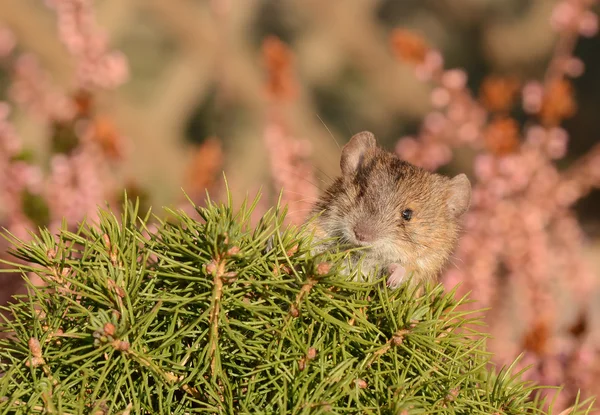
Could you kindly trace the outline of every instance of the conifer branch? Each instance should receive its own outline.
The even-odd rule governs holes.
[[[0,329],[7,335],[0,340],[0,414],[94,414],[289,413],[293,414],[334,412],[353,414],[376,413],[497,414],[549,414],[535,394],[540,387],[521,381],[511,368],[491,372],[484,334],[470,331],[476,317],[458,308],[466,299],[456,299],[453,292],[445,293],[442,287],[425,287],[420,295],[407,286],[391,292],[382,281],[357,282],[354,275],[340,275],[346,253],[312,254],[310,237],[295,228],[281,231],[282,215],[270,211],[253,230],[248,225],[252,204],[234,213],[230,205],[209,204],[197,210],[203,221],[198,221],[181,212],[170,212],[169,222],[159,222],[158,231],[148,237],[147,226],[134,205],[128,205],[119,220],[108,212],[101,212],[99,227],[81,225],[75,233],[64,230],[54,236],[44,229],[31,243],[17,242],[13,253],[27,264],[12,264],[12,269],[39,275],[46,282],[1,310],[5,314]],[[591,401],[583,401],[574,406],[572,415],[589,414]],[[265,250],[273,236],[278,242]]]
[[[223,277],[225,274],[225,267],[226,263],[224,258],[216,257],[212,262],[207,265],[207,271],[213,275],[213,291],[211,303],[212,303],[210,321],[211,327],[209,349],[210,364],[212,377],[214,379],[217,373],[217,352],[219,337],[219,327],[220,305],[223,289]]]

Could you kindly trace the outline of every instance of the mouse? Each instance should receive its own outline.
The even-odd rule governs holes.
[[[416,284],[426,281],[435,281],[453,252],[459,236],[461,218],[468,209],[471,202],[471,184],[466,174],[459,174],[452,178],[426,170],[400,159],[397,155],[378,146],[374,134],[366,130],[352,136],[348,143],[342,148],[340,160],[341,175],[332,182],[319,197],[312,209],[310,225],[316,245],[314,250],[321,251],[342,247],[349,250],[348,263],[345,268],[347,273],[360,266],[359,278],[386,277],[387,286],[394,289],[409,281]]]

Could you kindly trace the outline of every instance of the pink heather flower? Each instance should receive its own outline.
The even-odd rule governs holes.
[[[448,118],[454,122],[459,123],[465,122],[470,114],[469,113],[469,109],[468,107],[470,103],[463,100],[461,101],[452,102],[448,107]]]
[[[598,16],[593,12],[584,8],[588,6],[583,3],[585,2],[570,0],[561,0],[555,7],[551,16],[550,23],[557,32],[572,31],[576,32],[585,37],[592,37],[596,35],[598,31]]]
[[[568,138],[568,134],[563,128],[557,127],[548,129],[548,130],[540,126],[531,126],[526,133],[526,145],[530,148],[541,152],[551,159],[559,159],[564,157],[567,150]]]
[[[584,73],[585,69],[585,64],[579,59],[575,57],[569,57],[564,61],[563,66],[563,70],[567,76],[572,78],[576,78],[580,76]]]
[[[396,144],[395,151],[400,158],[404,160],[410,160],[415,159],[418,152],[419,147],[419,143],[412,137],[402,137]]]
[[[562,31],[571,29],[575,25],[573,24],[579,13],[576,6],[575,6],[574,2],[568,1],[562,1],[558,2],[553,11],[550,20],[552,27],[557,31]]]
[[[28,54],[23,54],[16,59],[14,66],[14,76],[10,91],[12,98],[18,103],[28,109],[35,115],[43,120],[64,121],[71,120],[75,114],[75,107],[73,103],[69,98],[52,86],[49,77],[41,68],[35,56]]]
[[[420,140],[416,140],[410,137],[401,138],[396,145],[396,153],[403,159],[426,169],[434,170],[450,162],[452,158],[452,148],[465,144],[469,144],[480,148],[479,138],[486,123],[488,115],[484,108],[475,100],[466,88],[467,76],[462,69],[443,70],[443,59],[439,51],[433,50],[428,52],[424,62],[416,67],[417,74],[420,79],[434,82],[434,88],[431,95],[432,104],[438,109],[425,116],[420,135]]]
[[[600,154],[596,154],[594,158],[592,158],[589,164],[588,169],[589,178],[592,180],[594,187],[600,187]]]
[[[12,124],[8,120],[10,113],[10,108],[7,103],[0,101],[0,158],[5,157],[9,158],[18,154],[21,150],[21,142]]]
[[[494,177],[496,170],[496,165],[493,156],[489,154],[480,154],[475,157],[474,164],[474,171],[479,181],[487,181]]]
[[[537,149],[541,147],[545,141],[546,135],[546,130],[542,127],[538,125],[530,126],[526,131],[526,135],[525,142],[527,145]]]
[[[581,191],[575,182],[570,182],[564,181],[559,184],[556,190],[555,199],[557,204],[562,207],[566,207],[570,206],[578,200],[581,194]]]
[[[543,86],[540,82],[534,81],[529,81],[524,87],[522,92],[523,98],[523,109],[528,113],[535,113],[539,112],[542,106],[542,102],[544,94]]]
[[[452,156],[451,150],[446,144],[429,140],[425,140],[420,142],[410,137],[406,137],[399,140],[395,150],[400,158],[414,164],[429,170],[433,170],[449,162]]]
[[[447,106],[451,99],[449,91],[447,89],[438,87],[433,89],[431,93],[431,102],[434,107],[441,108]]]
[[[426,115],[423,121],[423,129],[429,133],[436,135],[442,133],[444,129],[447,125],[447,119],[445,115],[440,112],[435,111]]]
[[[495,160],[497,167],[496,171],[499,173],[498,177],[511,177],[515,171],[520,171],[522,166],[523,161],[523,157],[520,155],[516,155],[512,156],[507,156],[500,158],[495,158]]]
[[[51,163],[51,175],[46,186],[45,193],[52,216],[51,228],[55,229],[59,227],[63,217],[67,217],[73,223],[80,221],[85,217],[92,222],[96,222],[98,205],[105,200],[105,186],[103,177],[108,177],[102,170],[102,159],[98,156],[99,152],[93,145],[86,144],[71,156],[59,154],[53,157]]]
[[[509,188],[505,180],[499,179],[495,179],[489,182],[489,189],[492,194],[497,198],[502,198],[508,195]]]
[[[277,189],[283,189],[282,205],[288,205],[288,213],[285,219],[294,224],[298,225],[304,222],[317,198],[317,189],[313,183],[314,177],[313,170],[308,160],[312,150],[310,143],[305,140],[295,140],[285,135],[283,128],[273,121],[267,126],[264,136],[267,149],[270,155],[272,175],[274,177]]]
[[[433,170],[438,168],[439,166],[444,165],[449,163],[452,157],[452,152],[449,146],[443,143],[431,143],[430,150],[427,155],[432,159],[423,163],[422,163],[426,169]]]
[[[559,159],[563,158],[566,154],[567,150],[568,139],[568,135],[566,131],[562,128],[552,128],[548,133],[548,139],[546,145],[546,151],[548,155],[551,159]]]
[[[8,28],[4,27],[0,27],[0,58],[3,58],[9,55],[13,50],[16,45],[16,40],[13,34]]]
[[[418,79],[424,82],[431,80],[437,72],[438,72],[442,69],[444,62],[442,55],[437,51],[428,51],[426,55],[423,63],[416,66],[415,69],[415,74]]]
[[[450,90],[461,90],[465,88],[467,81],[467,75],[465,71],[460,69],[452,69],[444,72],[442,75],[441,84]]]
[[[477,123],[473,122],[467,122],[459,127],[457,133],[457,137],[459,141],[466,143],[473,143],[481,137],[480,127]]]
[[[89,0],[46,0],[46,4],[55,10],[57,15],[60,39],[72,55],[76,58],[78,83],[81,88],[86,89],[100,88],[109,89],[114,88],[125,82],[129,76],[126,58],[122,53],[108,50],[108,37],[97,27],[93,7],[93,2]]]
[[[128,78],[128,68],[125,56],[119,52],[114,52],[101,57],[93,58],[88,61],[82,61],[79,67],[79,75],[80,81],[83,86],[88,88],[92,86],[108,89],[113,89],[124,83]]]
[[[425,64],[434,72],[438,71],[442,69],[444,64],[444,59],[442,55],[439,51],[433,50],[429,50],[425,57]]]
[[[579,34],[585,37],[591,37],[595,36],[598,32],[598,17],[595,13],[590,11],[587,11],[582,14],[578,23],[578,28]]]

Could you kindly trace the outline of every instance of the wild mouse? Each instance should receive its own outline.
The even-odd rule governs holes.
[[[415,283],[436,278],[452,252],[458,237],[460,219],[470,206],[471,186],[466,174],[460,174],[451,179],[425,170],[400,159],[396,155],[377,146],[375,136],[367,131],[355,134],[342,150],[340,164],[342,175],[334,180],[315,204],[313,211],[316,216],[312,224],[316,240],[321,242],[321,250],[331,248],[335,245],[353,248],[363,248],[351,254],[349,266],[354,267],[362,257],[361,270],[363,276],[370,276],[376,269],[388,275],[387,283],[390,288],[397,288],[410,276]]]

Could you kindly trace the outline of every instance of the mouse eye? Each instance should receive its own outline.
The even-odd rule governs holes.
[[[403,219],[407,221],[410,221],[411,217],[412,219],[413,211],[410,209],[405,209],[401,214]]]

